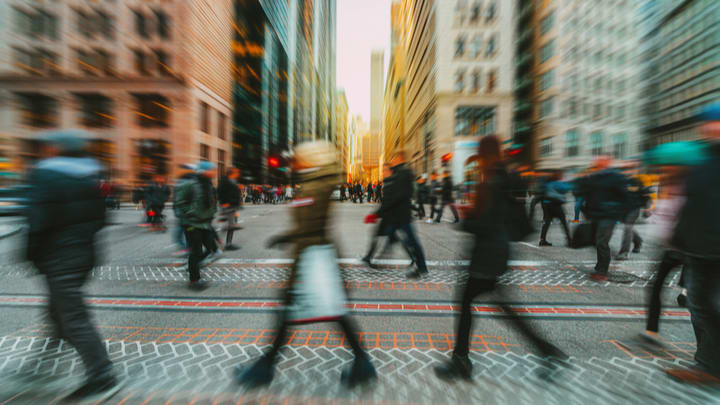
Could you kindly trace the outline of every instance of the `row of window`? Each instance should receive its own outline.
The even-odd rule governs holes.
[[[659,82],[661,91],[667,90],[709,70],[720,66],[720,46],[716,50],[708,52],[705,56],[689,63],[671,75],[663,77]]]
[[[694,36],[705,31],[718,20],[712,18],[713,14],[711,10],[707,10],[712,6],[717,6],[717,0],[695,0],[686,8],[681,12],[675,15],[668,23],[661,25],[660,30],[660,36],[666,39],[664,48],[665,50],[672,49],[686,40],[688,36]],[[686,38],[677,38],[684,34]]]
[[[477,24],[483,21],[487,23],[493,22],[496,19],[498,6],[496,0],[471,0],[471,4],[469,8],[466,0],[457,0],[455,11],[455,21],[456,25],[462,25],[466,23],[473,24]]]
[[[720,91],[720,71],[714,75],[710,74],[706,75],[698,80],[694,80],[692,84],[676,90],[669,94],[663,96],[658,103],[660,110],[664,110],[673,106],[678,105],[712,91]]]
[[[496,107],[492,106],[458,106],[455,111],[455,136],[481,136],[494,134],[496,130]]]
[[[571,129],[565,133],[565,144],[564,157],[576,157],[580,155],[580,133],[578,129]],[[612,140],[612,154],[615,159],[622,159],[626,158],[628,153],[627,146],[627,135],[623,133],[613,135]],[[598,131],[590,133],[589,147],[589,151],[592,156],[600,156],[605,154],[606,150],[604,144],[604,136],[603,132]],[[539,151],[540,157],[545,158],[549,157],[553,155],[553,137],[547,137],[539,140]]]
[[[720,30],[716,30],[716,32],[712,32],[702,38],[697,38],[691,43],[682,44],[682,48],[670,55],[662,56],[663,60],[667,60],[669,63],[660,64],[660,73],[666,73],[677,68],[685,69],[688,61],[699,56],[720,43]]]
[[[628,86],[628,79],[624,77],[618,77],[613,79],[611,76],[600,75],[595,77],[586,77],[581,81],[578,74],[571,73],[568,78],[565,89],[572,92],[585,91],[583,92],[591,91],[597,94],[605,93],[606,95],[624,97],[626,90],[631,90],[632,86]]]
[[[470,44],[470,51],[468,55],[466,52],[466,46],[467,38],[465,34],[461,34],[456,38],[455,45],[455,58],[461,58],[469,56],[471,58],[477,58],[483,54],[483,34],[478,34],[474,35]],[[484,49],[484,57],[492,57],[497,51],[497,34],[491,34],[488,39]]]
[[[466,71],[461,69],[455,73],[455,86],[454,88],[455,92],[460,93],[467,91],[471,93],[479,93],[482,89],[482,75],[480,70],[474,70],[468,74],[469,83],[469,87],[466,86]],[[496,70],[492,70],[487,73],[487,82],[484,90],[487,93],[491,93],[495,90],[497,79],[498,81]]]
[[[32,11],[21,10],[17,8],[13,8],[15,27],[16,32],[30,37],[57,40],[58,38],[58,18],[53,14],[41,9],[36,9]]]
[[[633,63],[632,51],[618,51],[614,52],[609,49],[601,49],[594,51],[590,49],[582,49],[578,46],[573,46],[565,53],[564,58],[565,62],[569,62],[589,64],[596,66],[604,66],[617,69],[623,68]]]
[[[208,104],[204,102],[200,102],[200,130],[207,134],[211,134],[212,122],[211,124],[212,108]],[[217,128],[217,136],[221,139],[226,139],[226,124],[227,120],[225,114],[219,111],[216,111],[217,122],[215,127]]]
[[[575,98],[571,98],[564,101],[560,115],[561,118],[567,117],[571,119],[580,118],[584,118],[591,119],[595,121],[606,120],[611,120],[614,122],[623,122],[628,119],[632,118],[629,112],[630,106],[624,103],[613,104],[601,101],[595,102],[587,102]],[[545,119],[553,115],[555,111],[556,98],[551,96],[546,98],[540,102],[540,119]]]

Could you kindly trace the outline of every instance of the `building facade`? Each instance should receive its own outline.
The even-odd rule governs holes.
[[[643,2],[607,0],[589,2],[583,1],[533,0],[520,2],[518,17],[518,48],[523,51],[517,56],[518,72],[516,90],[518,105],[515,112],[516,139],[528,148],[527,160],[537,168],[575,172],[588,167],[595,158],[601,155],[610,155],[619,160],[639,158],[644,149],[644,139],[641,127],[643,65],[639,63],[641,30],[639,24]]]
[[[335,131],[336,137],[335,145],[338,150],[339,159],[341,168],[346,178],[350,172],[350,140],[348,136],[349,124],[349,109],[346,95],[344,90],[338,90],[336,94],[336,127]]]
[[[193,0],[182,2],[152,0],[39,2],[26,0],[0,1],[0,13],[5,23],[0,25],[0,105],[2,153],[12,157],[16,168],[24,167],[37,156],[39,132],[56,128],[82,128],[88,130],[93,151],[104,163],[109,177],[126,186],[150,179],[154,174],[174,178],[180,165],[202,159],[217,162],[220,172],[231,162],[231,73],[232,1]]]
[[[396,149],[405,149],[415,172],[428,174],[434,171],[449,170],[456,183],[464,181],[464,167],[467,159],[475,153],[481,136],[495,134],[505,141],[512,137],[515,34],[512,30],[503,29],[514,22],[515,2],[488,0],[424,1],[397,1],[391,13],[393,34],[397,39],[390,39],[394,46],[385,92],[386,156]],[[449,160],[448,167],[442,160]]]
[[[656,2],[644,10],[650,26],[644,41],[652,45],[647,53],[650,67],[647,72],[647,106],[644,116],[643,128],[647,137],[646,144],[648,148],[661,143],[683,140],[697,139],[695,116],[705,105],[720,102],[720,2],[703,0],[666,0],[661,2]]]

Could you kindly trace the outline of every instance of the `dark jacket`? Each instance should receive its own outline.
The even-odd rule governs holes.
[[[411,223],[412,209],[412,203],[414,176],[411,170],[407,168],[404,164],[400,164],[391,169],[393,173],[389,177],[385,179],[383,191],[383,197],[381,205],[376,214],[390,225],[403,225]]]
[[[96,263],[95,235],[105,224],[105,204],[99,188],[100,167],[95,160],[89,158],[67,157],[56,157],[43,160],[29,173],[29,183],[27,221],[29,226],[26,256],[42,273],[54,276],[89,271]]]
[[[711,148],[712,154],[710,161],[695,169],[688,177],[685,184],[686,201],[679,214],[679,218],[672,241],[673,245],[684,253],[690,256],[716,260],[720,260],[720,146],[716,145]]]
[[[217,195],[218,193],[218,200],[221,205],[227,204],[231,207],[239,207],[241,198],[240,195],[240,190],[236,182],[228,177],[224,175],[220,180],[218,186]]]
[[[432,180],[429,186],[428,185],[429,195],[429,202],[433,204],[437,201],[442,191],[442,187],[441,183],[436,180]]]
[[[453,186],[451,177],[448,176],[443,179],[442,183],[441,196],[443,202],[448,203],[454,202],[453,193]]]
[[[487,200],[482,211],[475,210],[463,221],[463,229],[474,235],[474,239],[469,270],[471,278],[495,279],[506,271],[509,258],[509,238],[507,230],[507,223],[508,209],[512,201],[512,185],[508,174],[504,166],[498,165],[494,171],[492,178],[487,186]]]
[[[158,183],[151,183],[146,189],[145,193],[144,198],[146,202],[149,206],[163,206],[169,199],[171,194],[170,189],[167,185]]]
[[[585,213],[589,219],[612,219],[619,220],[623,219],[627,212],[627,206],[629,199],[627,188],[627,178],[617,170],[613,169],[607,169],[576,181],[576,185],[578,188],[578,195],[584,198],[585,202]]]
[[[650,201],[650,194],[651,192],[649,188],[645,187],[639,179],[635,177],[630,177],[627,184],[628,194],[628,203],[627,207],[628,211],[647,208]]]
[[[175,208],[180,215],[181,222],[183,226],[205,229],[211,229],[211,223],[217,209],[216,194],[215,190],[210,180],[201,176],[197,176],[181,184],[176,190],[176,204]]]
[[[417,202],[421,204],[425,203],[428,199],[428,188],[425,182],[421,183],[418,183],[416,190],[417,198]]]

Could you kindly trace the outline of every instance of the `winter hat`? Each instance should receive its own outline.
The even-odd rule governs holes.
[[[202,160],[195,165],[195,171],[198,173],[202,173],[207,171],[214,170],[216,166],[211,162]]]
[[[39,136],[41,140],[60,149],[61,153],[76,153],[83,152],[86,147],[86,140],[92,137],[92,133],[78,129],[68,129],[64,130],[58,130],[45,132]]]

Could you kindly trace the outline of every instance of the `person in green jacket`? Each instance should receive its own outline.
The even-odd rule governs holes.
[[[201,161],[196,166],[196,176],[183,183],[177,191],[177,203],[176,210],[180,215],[181,221],[190,251],[188,262],[188,268],[190,281],[188,287],[193,290],[199,291],[207,288],[207,283],[201,279],[200,272],[201,261],[206,264],[219,259],[219,254],[214,231],[212,227],[212,221],[217,209],[216,193],[212,183],[212,178],[215,173],[215,165],[207,161]]]

